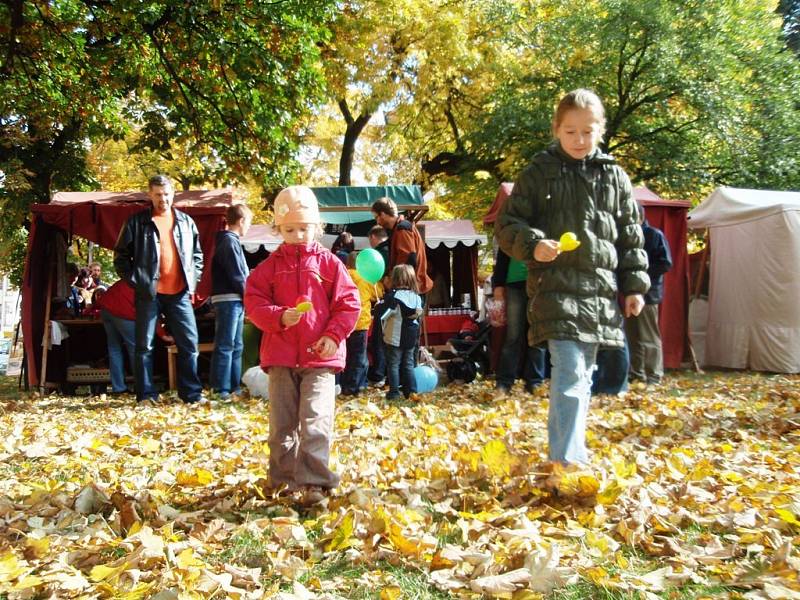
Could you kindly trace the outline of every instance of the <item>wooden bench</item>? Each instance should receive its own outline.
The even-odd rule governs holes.
[[[176,363],[178,350],[175,344],[167,346],[168,373],[169,389],[177,389],[177,370]],[[214,348],[214,342],[198,343],[198,353],[209,352],[213,352]]]

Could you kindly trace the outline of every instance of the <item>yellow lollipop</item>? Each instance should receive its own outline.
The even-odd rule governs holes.
[[[577,238],[576,234],[572,232],[565,232],[560,238],[558,244],[559,250],[565,252],[573,251],[579,247],[581,243]]]

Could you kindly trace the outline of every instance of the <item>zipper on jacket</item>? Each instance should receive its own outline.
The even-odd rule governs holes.
[[[300,246],[298,245],[296,249],[296,266],[295,270],[296,274],[296,289],[299,293],[300,289]],[[300,368],[300,361],[301,349],[298,348],[296,368]],[[307,352],[311,350],[308,347]]]

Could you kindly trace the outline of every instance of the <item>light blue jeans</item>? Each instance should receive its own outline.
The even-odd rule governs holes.
[[[210,381],[212,389],[224,398],[233,393],[240,393],[242,365],[244,313],[242,301],[224,301],[213,304],[216,312],[215,329],[215,345],[211,360]]]
[[[548,420],[549,460],[564,463],[588,463],[589,459],[585,443],[586,421],[591,393],[592,377],[598,348],[598,344],[581,342],[570,340],[549,340],[548,344],[551,357],[551,377],[550,400]]]

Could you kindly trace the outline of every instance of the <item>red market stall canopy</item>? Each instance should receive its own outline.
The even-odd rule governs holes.
[[[113,248],[122,227],[129,216],[151,206],[150,200],[145,192],[60,192],[55,194],[50,204],[35,204],[32,208],[32,226],[30,231],[22,289],[22,321],[25,349],[28,362],[28,382],[34,386],[45,383],[39,381],[46,304],[56,283],[53,279],[56,240],[78,236],[106,248]],[[223,228],[225,211],[233,201],[232,192],[228,190],[196,191],[179,192],[175,193],[175,206],[190,215],[196,222],[205,259],[206,268],[197,293],[204,297],[210,290],[210,263],[214,248],[216,232]]]
[[[634,197],[644,208],[647,221],[653,226],[663,231],[670,247],[673,261],[673,269],[665,275],[664,288],[664,297],[659,316],[659,325],[661,332],[665,368],[679,368],[683,360],[688,344],[688,321],[689,271],[687,245],[687,213],[691,206],[690,202],[665,200],[659,197],[646,187],[634,187]],[[513,183],[506,182],[501,184],[490,208],[484,217],[483,222],[488,225],[495,222],[499,211],[513,190]]]

